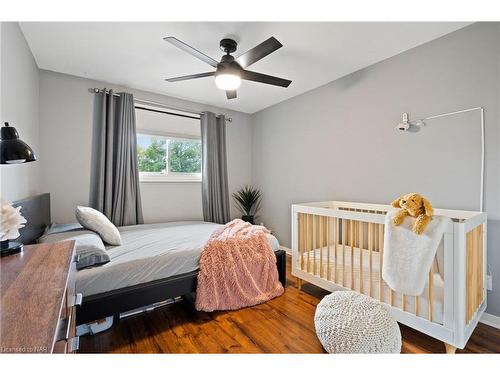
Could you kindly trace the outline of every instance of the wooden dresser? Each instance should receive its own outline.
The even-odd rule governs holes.
[[[74,241],[68,241],[57,243],[25,246],[24,252],[0,258],[1,301],[0,306],[0,353],[64,353],[75,352],[78,348],[78,338],[76,334],[76,325],[75,306],[81,303],[82,295],[76,295],[74,277],[76,269],[74,259]]]

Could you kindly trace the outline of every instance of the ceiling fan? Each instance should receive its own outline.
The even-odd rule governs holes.
[[[169,82],[173,82],[215,76],[215,82],[218,88],[226,91],[227,99],[233,99],[237,97],[237,93],[236,89],[240,86],[242,79],[283,87],[288,87],[292,81],[247,70],[245,69],[249,66],[282,47],[281,43],[273,37],[270,38],[236,58],[231,55],[237,48],[237,42],[232,39],[225,38],[220,41],[220,49],[226,53],[219,62],[174,37],[165,37],[164,40],[210,65],[217,69],[212,72],[201,73],[165,79]]]

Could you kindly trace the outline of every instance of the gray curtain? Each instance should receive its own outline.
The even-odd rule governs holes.
[[[217,117],[214,113],[208,112],[201,114],[202,163],[202,200],[204,221],[226,224],[230,219],[229,195],[228,186],[227,167],[226,144],[225,117],[221,116]]]
[[[93,174],[91,190],[91,205],[106,215],[115,225],[120,226],[142,224],[143,220],[139,183],[139,176],[137,163],[136,130],[135,110],[133,96],[127,93],[122,93],[116,97],[111,90],[109,93],[96,93],[94,120],[94,131]]]

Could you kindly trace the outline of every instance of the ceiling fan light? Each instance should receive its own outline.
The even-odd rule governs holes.
[[[217,87],[222,90],[236,90],[241,84],[241,79],[238,75],[232,74],[220,74],[215,77],[215,82]]]

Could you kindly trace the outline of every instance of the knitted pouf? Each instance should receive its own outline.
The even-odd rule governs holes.
[[[322,345],[328,353],[400,353],[401,347],[401,334],[398,324],[392,317],[386,307],[377,301],[367,296],[351,291],[338,291],[324,297],[317,306],[315,314],[315,325],[316,333]]]

